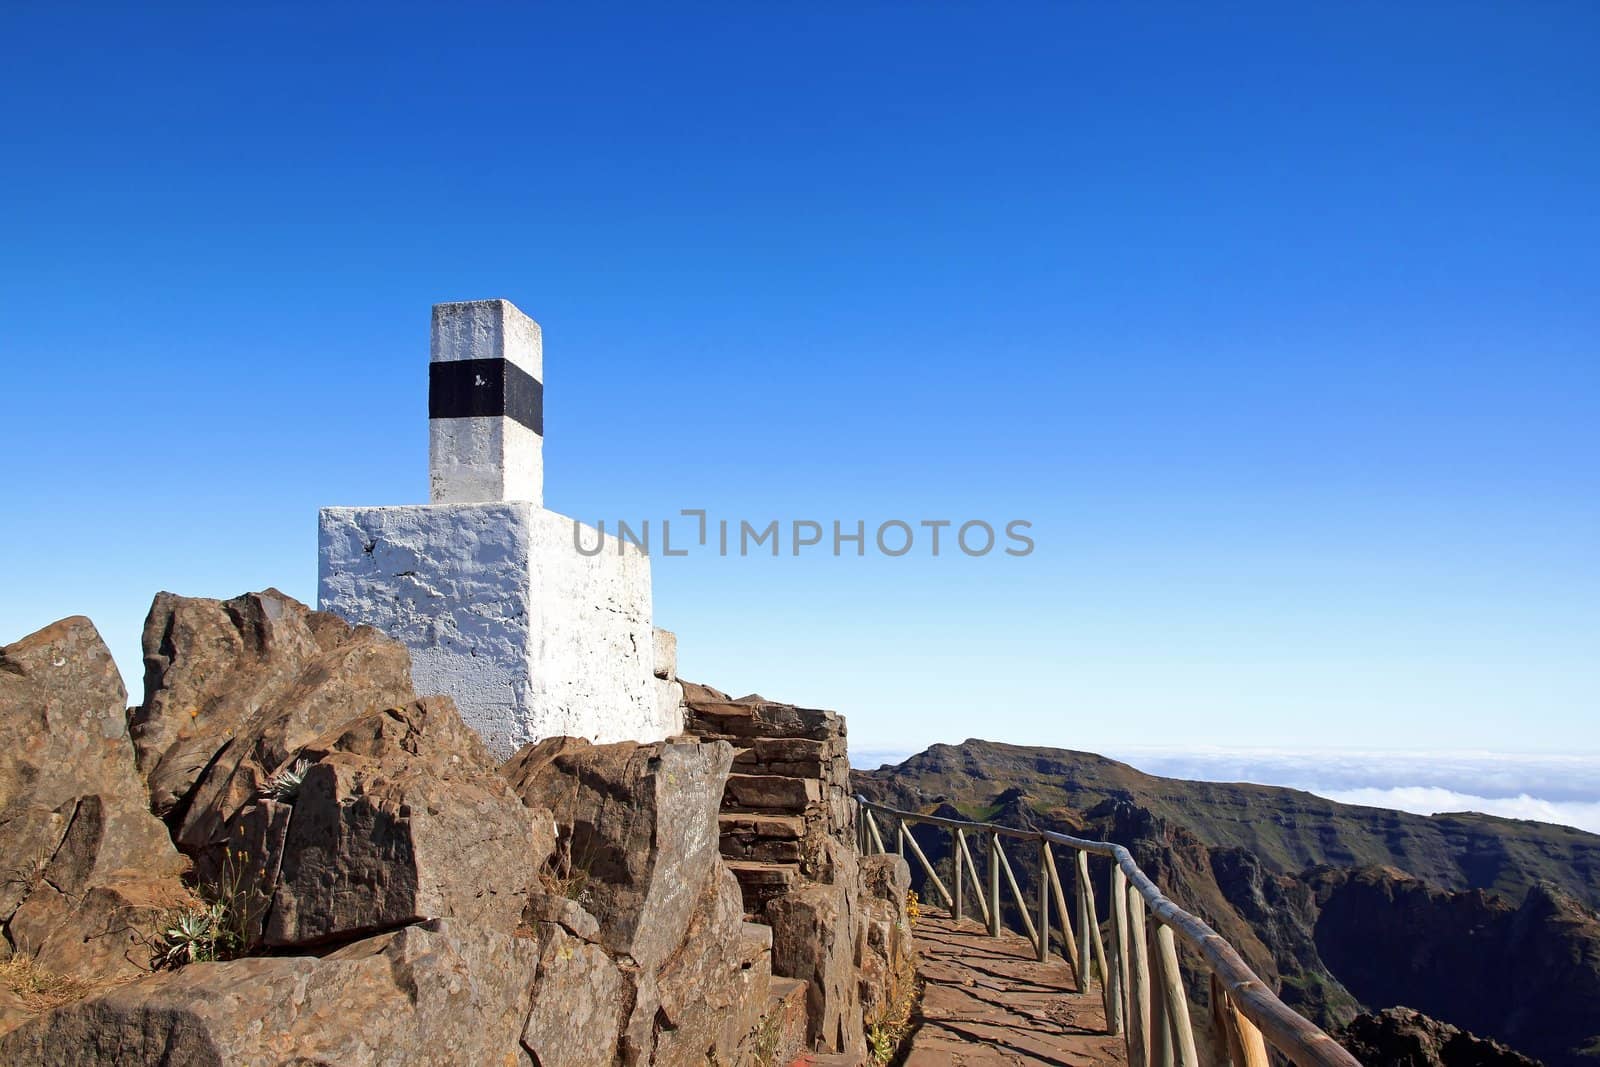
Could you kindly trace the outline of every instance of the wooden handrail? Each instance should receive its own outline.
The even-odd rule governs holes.
[[[1125,847],[1111,842],[1086,839],[1044,830],[1029,830],[903,811],[856,796],[856,801],[866,812],[877,811],[905,823],[921,823],[993,835],[990,845],[997,848],[1001,835],[1043,842],[1110,859],[1153,919],[1181,939],[1204,958],[1212,971],[1213,1011],[1226,1016],[1225,1030],[1235,1067],[1258,1058],[1250,1042],[1269,1044],[1298,1067],[1361,1067],[1354,1057],[1317,1026],[1285,1005],[1245,962],[1235,949],[1204,921],[1179,907],[1143,872]],[[1140,996],[1182,994],[1182,984],[1163,974],[1164,982],[1150,990],[1146,976],[1139,976]],[[1130,1040],[1130,1067],[1150,1067],[1141,1033]],[[1193,1042],[1183,1042],[1177,1050],[1180,1063],[1193,1055]],[[1131,1013],[1125,1000],[1120,1006],[1122,1020],[1145,1021]],[[1186,1024],[1188,1017],[1186,1004],[1169,1006]],[[1026,924],[1031,925],[1028,909],[1017,892],[1018,903]],[[1127,981],[1118,981],[1122,999],[1132,994]],[[999,929],[999,914],[988,916],[991,932]],[[1163,939],[1160,943],[1164,965],[1171,961]],[[1120,901],[1113,899],[1113,921],[1121,914]],[[997,863],[992,863],[990,879],[998,879]],[[994,903],[998,912],[998,884],[994,885]],[[1144,949],[1143,926],[1137,947]],[[1048,877],[1040,891],[1049,892]],[[1126,971],[1126,958],[1116,964]],[[1080,949],[1080,965],[1088,966]],[[1048,941],[1048,925],[1041,939]],[[1080,946],[1086,931],[1079,930]],[[1033,935],[1037,947],[1041,935]],[[1216,1004],[1219,993],[1224,1004]]]

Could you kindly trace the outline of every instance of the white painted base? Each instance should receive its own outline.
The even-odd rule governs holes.
[[[559,735],[582,736],[601,743],[624,740],[654,741],[682,732],[681,709],[665,698],[655,674],[649,557],[607,535],[603,552],[587,558],[574,546],[574,520],[519,500],[485,503],[322,509],[319,541],[319,606],[352,622],[368,624],[402,641],[411,651],[413,681],[419,694],[447,694],[494,752],[505,758],[526,742]],[[600,534],[582,526],[582,545],[594,547]]]

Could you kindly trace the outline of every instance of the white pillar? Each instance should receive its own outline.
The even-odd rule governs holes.
[[[650,560],[641,550],[542,507],[542,350],[539,326],[506,300],[441,304],[434,308],[430,370],[430,504],[321,509],[319,532],[319,605],[353,622],[369,624],[403,642],[411,652],[413,682],[419,694],[444,694],[454,699],[464,719],[502,759],[527,742],[558,735],[582,736],[597,742],[660,740],[682,731],[681,684],[675,679],[672,635],[653,630]],[[602,547],[598,554],[579,552],[578,545]]]
[[[433,307],[429,396],[430,458],[430,502],[437,504],[516,500],[542,504],[543,377],[541,332],[538,324],[505,299],[438,304]]]

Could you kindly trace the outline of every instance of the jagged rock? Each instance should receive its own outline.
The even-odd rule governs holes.
[[[531,928],[540,923],[553,923],[559,925],[569,934],[589,943],[599,943],[600,931],[598,921],[576,901],[536,889],[531,893],[523,913],[523,926]]]
[[[708,882],[678,949],[658,970],[656,978],[658,1032],[653,1062],[661,1067],[733,1062],[740,1041],[753,1026],[769,992],[770,967],[757,968],[757,961],[770,958],[771,932],[750,942],[750,930],[743,921],[741,890],[732,873],[719,868]]]
[[[1523,1055],[1498,1042],[1476,1036],[1406,1007],[1393,1007],[1374,1014],[1361,1015],[1351,1021],[1340,1036],[1340,1042],[1367,1067],[1538,1067],[1538,1061]]]
[[[323,1064],[345,1067],[431,1067],[438,1064],[496,1064],[524,1062],[519,1044],[538,962],[534,941],[439,921],[376,936],[344,947],[325,957],[271,957],[198,965],[152,975],[34,1019],[0,1039],[0,1061],[42,1067],[97,1067]]]
[[[539,976],[533,995],[531,1009],[521,1034],[521,1043],[541,1067],[586,1067],[615,1061],[620,1031],[633,999],[630,979],[600,947],[570,934],[562,925],[541,922],[537,927]]]
[[[130,729],[153,809],[168,820],[179,847],[192,855],[221,845],[227,824],[259,795],[272,773],[304,744],[365,712],[402,705],[414,699],[406,648],[369,627],[354,627],[335,616],[315,611],[274,589],[222,601],[158,593],[145,623],[143,641],[146,670],[144,703],[131,714]]]
[[[807,981],[808,1042],[821,1051],[859,1055],[864,1047],[864,1024],[855,967],[857,917],[853,909],[854,887],[844,881],[827,884],[808,881],[766,905],[765,918],[773,930],[773,968],[776,974]]]
[[[910,990],[897,990],[897,984],[914,982],[914,954],[912,934],[906,912],[907,895],[911,884],[911,873],[907,862],[899,856],[890,854],[864,857],[859,861],[859,900],[861,913],[856,950],[857,979],[863,1017],[868,1023],[881,1017],[891,1008],[889,1003],[897,991],[907,996]]]
[[[373,711],[305,746],[301,755],[311,761],[292,806],[264,937],[273,946],[302,945],[359,935],[429,918],[447,916],[510,933],[521,919],[534,877],[554,843],[536,831],[548,821],[536,818],[511,791],[480,739],[462,723],[451,700],[434,696],[398,708]]]
[[[0,649],[0,873],[0,918],[6,937],[0,953],[31,952],[43,970],[86,980],[127,977],[149,969],[153,937],[165,912],[189,899],[179,877],[187,866],[173,847],[161,822],[150,814],[125,727],[126,694],[108,649],[88,619],[72,616]]]
[[[725,744],[673,743],[592,745],[581,739],[557,738],[526,746],[500,769],[516,793],[531,807],[552,812],[560,834],[557,862],[567,879],[582,883],[578,899],[598,921],[602,943],[614,953],[628,954],[644,972],[652,972],[680,945],[708,881],[719,871],[717,814],[733,751]]]

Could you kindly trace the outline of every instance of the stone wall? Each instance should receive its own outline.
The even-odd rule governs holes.
[[[866,1057],[865,1031],[885,999],[887,984],[904,971],[912,951],[905,907],[910,878],[904,859],[892,856],[860,857],[856,841],[856,806],[850,795],[845,720],[835,712],[801,708],[752,696],[735,700],[709,687],[684,682],[685,729],[705,742],[730,744],[736,749],[720,809],[720,849],[741,887],[746,917],[772,928],[774,973],[807,983],[807,1037],[813,1048],[861,1063]]]

